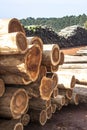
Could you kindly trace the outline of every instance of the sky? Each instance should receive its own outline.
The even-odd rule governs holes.
[[[20,19],[29,17],[38,18],[39,17],[43,18],[43,17],[47,18],[56,17],[56,18],[63,17],[67,15],[67,16],[74,15],[79,16],[77,15],[83,14],[83,13],[87,15],[87,0],[0,0],[0,18],[12,18],[14,17]]]

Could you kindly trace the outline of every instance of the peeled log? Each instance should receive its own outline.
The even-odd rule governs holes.
[[[9,120],[4,119],[0,120],[0,130],[7,130],[5,129],[10,130],[23,130],[24,128],[23,129],[23,124],[19,122],[17,121],[19,120],[12,120],[14,119],[10,120]]]
[[[22,114],[24,114],[28,106],[28,97],[27,92],[23,89],[12,88],[8,87],[8,89],[6,86],[6,90],[5,93],[0,99],[0,117],[8,118],[12,118],[16,119],[20,118]]]
[[[77,93],[79,97],[79,103],[87,103],[87,85],[80,85],[76,84],[74,90],[73,89],[74,93]]]
[[[23,32],[25,35],[25,32],[19,20],[15,18],[11,18],[13,19],[0,19],[0,35],[3,34],[5,34],[13,32]]]
[[[5,92],[5,85],[3,80],[1,78],[0,81],[0,97],[2,97]]]
[[[40,46],[41,50],[43,50],[43,41],[41,40],[42,39],[36,36],[32,37],[27,37],[28,46],[35,44],[39,44],[37,45]]]
[[[1,74],[5,74],[9,73],[14,74],[21,76],[25,79],[27,79],[31,81],[34,81],[38,78],[40,66],[42,57],[42,53],[40,47],[36,45],[33,46],[28,50],[26,54],[22,55],[13,55],[3,56],[5,55],[0,56],[0,72]]]
[[[49,70],[49,66],[54,65],[52,66],[56,66],[59,62],[60,56],[59,50],[59,46],[56,44],[51,44],[47,45],[43,45],[43,50],[42,59],[42,63],[41,64],[47,67],[47,70]]]
[[[41,124],[42,126],[45,125],[45,124],[47,120],[47,115],[46,110],[36,110],[30,109],[29,112],[31,122],[37,122]]]
[[[24,34],[25,33],[19,32],[13,32],[15,33],[11,33],[0,35],[0,52],[1,56],[3,53],[3,55],[12,54],[18,54],[23,53],[27,50],[28,46],[27,40]]]

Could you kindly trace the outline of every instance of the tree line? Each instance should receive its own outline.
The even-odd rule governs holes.
[[[68,26],[76,25],[85,26],[86,28],[87,24],[87,15],[86,14],[83,14],[78,16],[71,15],[73,16],[67,16],[60,18],[37,18],[27,17],[25,20],[24,18],[20,20],[23,25],[26,26],[35,25],[46,26],[53,29],[54,31],[58,32],[62,29]]]

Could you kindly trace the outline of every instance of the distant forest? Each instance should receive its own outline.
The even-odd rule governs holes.
[[[83,14],[78,16],[71,15],[73,16],[67,16],[60,18],[37,18],[27,17],[26,19],[22,19],[20,20],[21,22],[24,26],[37,25],[46,26],[53,29],[54,31],[58,32],[62,29],[68,26],[77,25],[84,26],[84,23],[87,22],[87,15],[86,14]]]

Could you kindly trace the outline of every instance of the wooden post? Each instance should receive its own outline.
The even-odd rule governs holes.
[[[23,32],[25,35],[25,32],[19,20],[15,18],[11,18],[13,19],[0,19],[0,35],[3,34],[5,34],[13,32]]]
[[[20,118],[22,114],[24,114],[28,106],[28,97],[27,93],[24,89],[20,89],[8,87],[8,89],[6,86],[6,90],[4,94],[0,99],[0,116],[6,118],[12,118],[16,119]]]
[[[27,39],[26,38],[24,34],[25,33],[19,32],[13,32],[15,33],[11,33],[0,35],[0,55],[3,55],[1,54],[5,55],[12,54],[16,54],[25,53],[28,47]]]
[[[5,92],[5,85],[3,80],[1,78],[0,81],[0,97],[2,97]]]
[[[39,46],[35,45],[33,46],[28,50],[27,54],[23,55],[12,55],[4,56],[0,56],[0,72],[1,74],[5,74],[9,73],[14,74],[21,76],[25,79],[28,79],[28,81],[31,80],[29,81],[34,81],[38,78],[40,66],[42,57],[42,53]],[[9,80],[8,83],[9,85]]]

